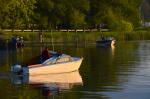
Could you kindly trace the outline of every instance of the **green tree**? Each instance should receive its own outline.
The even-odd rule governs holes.
[[[41,30],[49,27],[49,25],[50,27],[52,23],[50,19],[51,14],[50,14],[54,6],[54,3],[50,0],[37,0],[35,12],[35,14],[34,18],[33,18],[35,23],[37,24],[39,29],[41,29]]]
[[[132,23],[128,22],[124,20],[119,20],[121,21],[116,20],[114,21],[112,21],[109,26],[109,28],[113,30],[114,31],[126,32],[130,32],[133,31],[133,27]]]
[[[74,28],[80,28],[85,22],[85,15],[78,10],[74,10],[73,10],[71,15],[70,13],[69,19],[70,17],[69,22],[70,20],[70,25]]]
[[[7,2],[6,1],[5,6],[2,11],[3,20],[3,24],[2,24],[4,27],[9,26],[11,27],[8,27],[13,29],[16,28],[21,27],[22,24],[25,24],[29,22],[31,14],[32,16],[33,14],[34,5],[36,1],[34,0],[9,0],[9,2]]]
[[[138,27],[140,25],[141,21],[140,12],[139,8],[141,5],[142,0],[0,0],[0,27],[4,27],[5,28],[9,26],[11,26],[12,29],[16,28],[20,28],[20,27],[25,25],[27,27],[25,28],[30,28],[30,25],[34,25],[35,24],[37,28],[41,28],[39,29],[46,28],[56,27],[58,26],[64,28],[78,28],[84,25],[89,25],[89,27],[92,27],[97,26],[102,23],[108,24],[108,26],[111,26],[111,23],[115,20],[124,20],[129,23],[133,24],[134,27]]]
[[[139,13],[139,8],[142,0],[90,0],[90,4],[91,8],[88,17],[89,15],[89,23],[94,25],[102,23],[105,23],[109,25],[111,23],[109,22],[111,18],[113,18],[119,20],[127,20],[127,21],[132,23],[135,26],[139,26],[140,24],[141,19]],[[110,16],[110,12],[111,14],[113,16]]]

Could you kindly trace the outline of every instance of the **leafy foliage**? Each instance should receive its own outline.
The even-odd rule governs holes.
[[[131,23],[124,20],[119,21],[115,20],[117,21],[113,21],[112,24],[111,22],[109,27],[113,30],[120,31],[131,32],[133,29],[133,25]]]
[[[115,24],[126,24],[128,23],[134,26],[135,27],[139,26],[140,24],[141,19],[139,14],[139,8],[141,4],[142,0],[0,0],[0,27],[6,28],[8,27],[13,29],[14,28],[19,28],[22,26],[26,25],[26,28],[30,28],[31,25],[36,26],[36,27],[41,29],[50,28],[57,28],[55,27],[62,28],[81,28],[86,25],[90,27],[94,27],[97,26],[102,23],[106,24],[111,27],[107,28],[111,28],[112,23]],[[114,23],[115,20],[121,21],[121,23],[119,22]]]

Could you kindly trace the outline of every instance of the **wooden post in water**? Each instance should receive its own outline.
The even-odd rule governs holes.
[[[43,36],[42,29],[39,33],[39,40],[41,44],[43,41]]]
[[[53,51],[54,51],[54,45],[53,40],[52,29],[51,30],[50,34],[51,32],[51,39]]]

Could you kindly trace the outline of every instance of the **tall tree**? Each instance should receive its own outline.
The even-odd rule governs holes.
[[[5,4],[4,10],[2,12],[4,13],[2,13],[4,17],[3,20],[4,23],[6,23],[2,25],[8,25],[11,27],[9,28],[15,29],[13,28],[21,27],[22,24],[27,24],[29,21],[30,20],[30,16],[34,14],[33,13],[34,5],[36,1],[34,0],[8,0],[10,1],[6,3],[8,4]]]
[[[52,11],[54,4],[52,1],[53,0],[37,0],[35,12],[35,15],[34,20],[41,30],[45,28],[49,28],[47,27],[52,24],[50,21],[49,17],[50,15],[51,10]]]

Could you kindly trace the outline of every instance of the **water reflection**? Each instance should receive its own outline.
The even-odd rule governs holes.
[[[82,79],[79,73],[79,71],[73,71],[75,72],[61,73],[55,74],[41,75],[27,76],[29,75],[19,76],[14,74],[11,78],[12,83],[16,85],[21,84],[28,84],[35,88],[43,89],[42,90],[44,96],[54,95],[58,95],[60,91],[64,90],[68,90],[72,88],[76,85],[83,85]]]
[[[115,45],[111,45],[111,51],[113,57],[115,53]]]
[[[81,84],[82,82],[81,75],[80,77],[79,71],[74,71],[76,72],[62,73],[55,74],[41,75],[29,76],[29,84],[44,83],[65,83],[70,84],[72,83],[79,84],[77,83]]]
[[[0,74],[0,82],[1,86],[0,90],[1,98],[6,99],[11,99],[11,97],[19,97],[23,99],[30,99],[34,98],[43,99],[43,95],[52,95],[58,98],[62,99],[121,99],[125,98],[132,99],[146,99],[142,97],[145,96],[149,97],[149,91],[150,81],[149,77],[150,77],[149,73],[150,69],[149,70],[150,61],[149,63],[150,57],[149,49],[150,47],[150,42],[145,42],[141,43],[137,42],[117,42],[117,44],[115,47],[103,48],[97,48],[92,45],[84,47],[80,46],[77,48],[73,46],[55,46],[55,51],[61,51],[64,53],[75,56],[83,56],[84,58],[83,63],[80,69],[81,76],[77,77],[79,79],[79,83],[77,82],[72,82],[72,78],[76,78],[76,77],[72,77],[70,73],[65,75],[66,74],[50,75],[43,75],[28,77],[16,76],[10,78],[14,78],[12,79],[13,85],[8,82],[11,80],[4,80],[4,78],[9,79],[8,75],[3,74],[5,73],[9,73],[10,67],[12,63],[21,62],[25,62],[36,56],[40,54],[41,47],[34,47],[32,46],[23,48],[23,51],[18,51],[20,50],[14,51],[9,49],[8,51],[1,49],[0,52],[0,59],[3,61],[0,61],[0,72],[5,72]],[[136,95],[132,95],[132,93],[135,94]],[[50,47],[49,45],[49,49],[51,49]],[[145,98],[148,99],[150,98]]]

